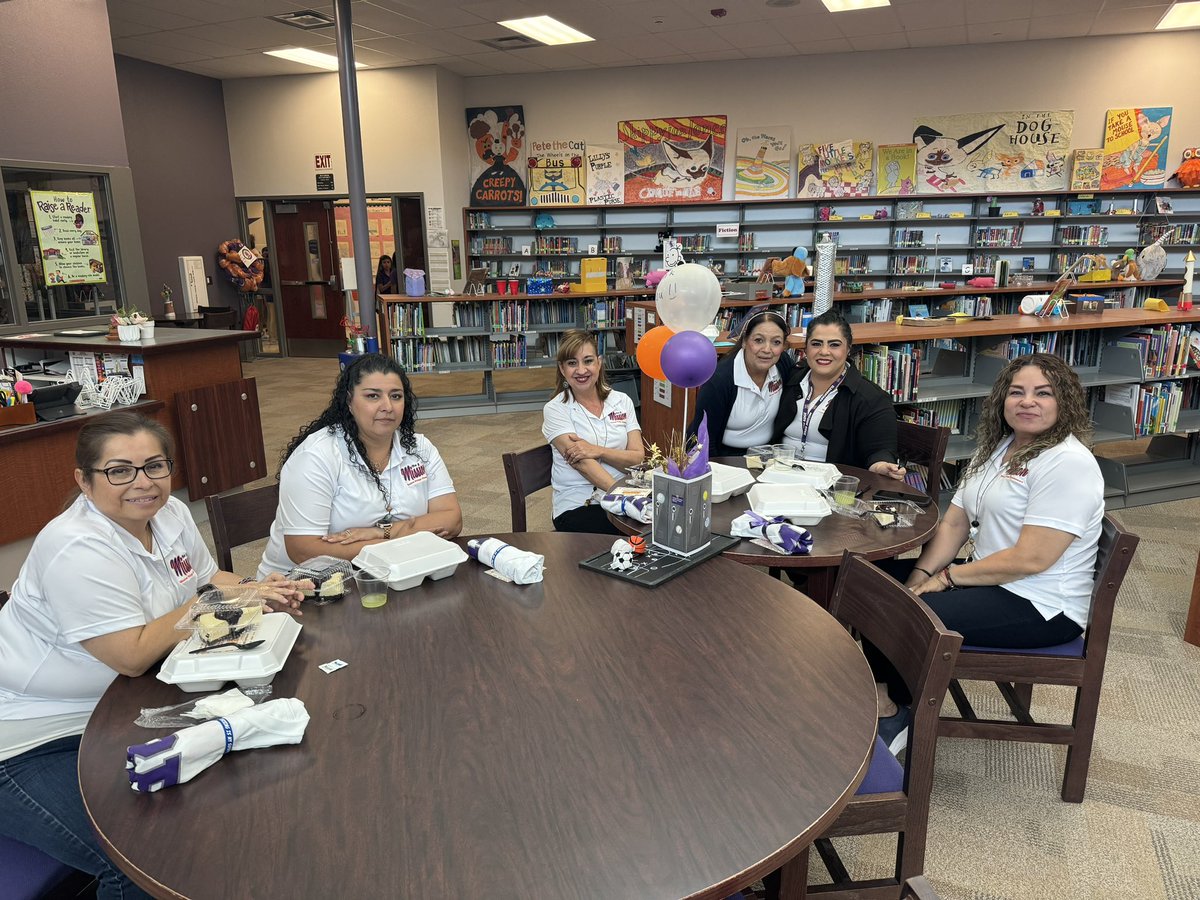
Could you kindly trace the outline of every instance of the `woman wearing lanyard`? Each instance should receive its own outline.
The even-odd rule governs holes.
[[[622,477],[624,469],[641,463],[644,457],[640,428],[632,401],[628,396],[611,388],[604,377],[603,359],[597,353],[595,336],[583,331],[571,331],[562,336],[557,354],[558,370],[555,394],[544,406],[543,434],[552,447],[553,523],[557,531],[619,534],[601,507],[591,502],[595,490],[606,492]]]
[[[695,435],[702,418],[706,413],[711,457],[740,455],[749,447],[770,443],[784,383],[795,364],[784,352],[789,329],[783,316],[771,309],[752,314],[746,321],[734,350],[721,361],[712,377],[699,390],[696,416],[689,428],[689,435]]]
[[[285,450],[281,467],[279,505],[258,573],[286,572],[299,563],[324,554],[352,560],[365,545],[420,531],[429,531],[448,538],[456,536],[462,529],[462,516],[452,480],[436,448],[425,437],[414,432],[416,400],[406,373],[393,359],[379,354],[365,354],[341,372],[328,407],[318,418],[304,427]]]
[[[6,605],[0,611],[0,834],[30,845],[98,879],[97,897],[104,899],[147,897],[101,852],[81,798],[77,772],[80,736],[100,697],[117,675],[141,676],[182,639],[175,626],[193,604],[199,587],[207,582],[220,586],[239,584],[238,575],[218,570],[185,504],[171,496],[172,440],[161,424],[132,412],[113,412],[90,420],[79,432],[74,476],[81,493],[36,537]],[[275,608],[294,610],[302,597],[295,584],[275,577],[264,588]]]
[[[831,310],[811,320],[806,334],[805,361],[794,368],[785,382],[771,443],[785,443],[796,448],[797,458],[853,466],[901,480],[907,471],[897,464],[897,438],[896,415],[890,398],[881,388],[864,378],[848,361],[852,338],[849,326],[839,314]]]

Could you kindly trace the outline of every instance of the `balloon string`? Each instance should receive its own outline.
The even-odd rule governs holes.
[[[688,415],[688,400],[689,388],[683,388],[683,422],[681,432],[685,437],[685,447],[686,445],[686,434],[689,422]]]

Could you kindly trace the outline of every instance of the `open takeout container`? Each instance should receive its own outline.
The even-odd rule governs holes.
[[[747,494],[753,512],[766,517],[783,516],[794,524],[806,526],[817,524],[831,512],[830,507],[826,499],[811,485],[790,485],[757,483]]]
[[[713,477],[711,492],[712,503],[721,503],[736,495],[744,493],[750,489],[755,483],[754,475],[748,469],[711,462],[710,467]]]
[[[178,644],[165,660],[157,676],[163,682],[176,685],[185,692],[215,691],[228,681],[235,681],[239,687],[248,687],[270,683],[283,666],[300,632],[301,626],[294,617],[286,613],[270,613],[259,619],[255,638],[265,642],[252,650],[217,649],[197,654],[190,652],[206,646],[197,633]]]
[[[826,463],[801,461],[790,466],[782,465],[777,462],[767,465],[758,479],[759,483],[785,485],[808,485],[818,489],[828,489],[841,474],[836,465]]]
[[[356,566],[377,577],[387,579],[390,590],[401,591],[418,586],[426,577],[438,580],[451,576],[460,563],[468,559],[468,555],[461,547],[430,532],[417,532],[402,537],[364,547],[352,561]]]

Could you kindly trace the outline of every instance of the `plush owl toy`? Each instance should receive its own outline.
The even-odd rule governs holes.
[[[1183,160],[1180,167],[1173,176],[1184,188],[1193,188],[1200,187],[1200,148],[1187,148],[1183,154]]]

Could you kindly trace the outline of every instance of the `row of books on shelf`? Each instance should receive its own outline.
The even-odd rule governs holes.
[[[577,238],[565,236],[538,234],[533,251],[540,254],[553,253],[578,253],[579,243]]]
[[[1011,361],[1016,358],[1033,353],[1046,353],[1059,356],[1071,366],[1087,367],[1099,365],[1102,339],[1100,331],[1060,331],[1016,336],[980,351],[981,355],[991,356]]]
[[[1171,433],[1178,429],[1181,411],[1200,409],[1200,380],[1166,381],[1149,384],[1113,385],[1104,387],[1104,400],[1108,403],[1129,408],[1132,412],[1135,437]]]
[[[508,236],[502,237],[473,237],[470,242],[469,251],[472,255],[487,254],[508,254],[513,252],[512,238]]]
[[[1022,242],[1024,226],[1021,222],[1012,226],[998,227],[981,227],[976,229],[975,236],[975,245],[982,247],[1020,247]]]
[[[425,313],[425,304],[417,303],[394,303],[386,305],[388,320],[389,330],[393,336],[398,335],[424,335],[426,326]]]
[[[1065,225],[1060,229],[1059,242],[1066,245],[1082,245],[1105,246],[1109,243],[1109,230],[1107,226],[1099,226]]]
[[[967,406],[960,400],[940,400],[913,405],[898,406],[896,412],[899,419],[906,422],[933,427],[946,427],[954,434],[964,434]]]
[[[1140,243],[1149,244],[1155,242],[1165,234],[1169,235],[1164,242],[1165,245],[1182,244],[1194,244],[1200,241],[1200,223],[1171,225],[1155,224],[1143,225],[1139,236]]]
[[[392,340],[392,353],[397,362],[410,372],[423,373],[434,372],[445,366],[467,363],[476,363],[481,369],[491,364],[491,342],[487,336],[469,336],[444,340],[440,339],[398,338]]]
[[[1148,379],[1177,377],[1186,373],[1190,361],[1193,368],[1200,368],[1200,330],[1189,324],[1168,324],[1164,326],[1136,330],[1113,342],[1113,346],[1131,348],[1137,352],[1142,363],[1143,377]]]
[[[625,317],[625,306],[626,302],[624,298],[596,298],[582,304],[584,327],[590,329],[600,329],[623,325]]]
[[[853,362],[861,374],[887,392],[894,402],[912,402],[917,399],[921,354],[921,345],[910,343],[888,345],[864,345],[856,347],[852,350]]]
[[[594,334],[597,352],[602,356],[612,352],[624,353],[624,333],[614,331],[599,331]],[[546,357],[552,358],[556,357],[562,338],[562,333],[548,333],[540,336]]]

